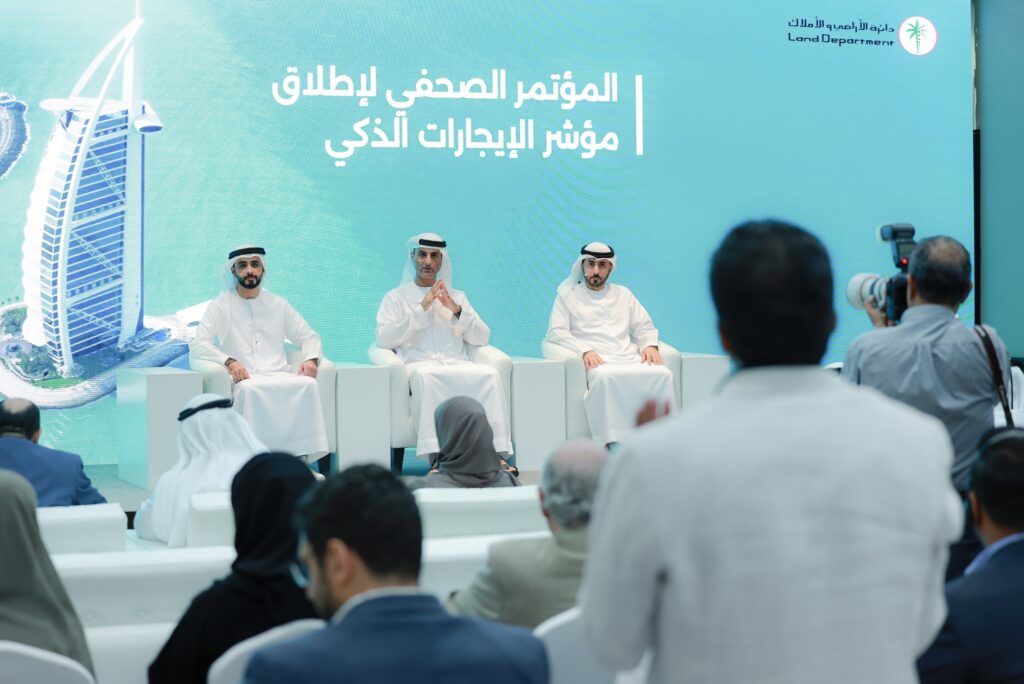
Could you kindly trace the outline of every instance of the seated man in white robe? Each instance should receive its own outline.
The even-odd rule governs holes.
[[[190,357],[225,365],[232,378],[234,407],[244,416],[257,437],[272,451],[284,451],[305,457],[308,462],[325,456],[329,451],[320,393],[316,378],[319,361],[322,354],[320,338],[285,299],[261,288],[265,271],[265,249],[258,247],[242,247],[231,252],[224,270],[228,289],[209,303],[190,346]],[[292,371],[285,354],[286,339],[300,348],[303,361],[297,373]]]
[[[494,434],[494,450],[508,454],[512,451],[507,403],[498,373],[494,368],[474,362],[477,348],[488,343],[491,331],[473,309],[464,293],[451,287],[451,263],[444,240],[436,234],[424,233],[409,240],[407,261],[401,285],[386,294],[377,312],[376,341],[381,348],[392,349],[406,364],[410,379],[412,417],[417,426],[416,452],[432,463],[439,448],[434,419],[435,408],[443,401],[454,396],[467,396],[477,400],[483,406]]]
[[[588,390],[583,398],[592,436],[603,444],[616,443],[635,426],[637,413],[648,400],[654,400],[662,411],[671,411],[676,404],[672,373],[663,366],[658,346],[658,332],[646,310],[627,287],[606,282],[617,264],[614,250],[604,243],[593,242],[583,247],[573,266],[569,277],[560,285],[550,318],[547,341],[567,348],[581,355],[587,372]]]

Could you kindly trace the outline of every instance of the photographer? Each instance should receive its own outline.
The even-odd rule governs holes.
[[[961,243],[949,237],[939,236],[923,240],[910,256],[908,278],[908,307],[898,326],[893,326],[879,308],[881,302],[869,301],[866,308],[876,329],[860,336],[851,343],[843,367],[842,375],[852,382],[873,387],[892,397],[940,419],[949,431],[955,450],[952,478],[954,486],[962,494],[968,490],[970,469],[976,457],[975,448],[982,434],[993,426],[993,409],[998,400],[988,356],[979,335],[956,317],[956,311],[972,290],[970,255]],[[985,326],[995,348],[1004,381],[1009,388],[1009,362],[1006,347],[992,328]]]

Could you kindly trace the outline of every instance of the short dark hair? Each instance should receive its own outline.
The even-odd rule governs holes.
[[[1024,430],[1017,428],[996,428],[986,432],[979,443],[979,453],[971,472],[971,488],[987,515],[998,525],[1017,530],[1024,530]]]
[[[27,438],[31,439],[40,428],[41,423],[40,412],[37,406],[29,400],[16,398],[9,398],[0,402],[0,434],[8,433],[15,433],[20,434]]]
[[[827,250],[818,238],[797,226],[777,220],[762,220],[743,223],[730,230],[712,257],[710,285],[721,328],[733,346],[733,354],[744,367],[772,365],[818,364],[823,357],[835,322],[832,272]]]
[[[394,576],[415,580],[419,575],[422,551],[422,533],[421,520],[415,499],[406,485],[388,470],[378,465],[369,464],[349,467],[313,487],[299,502],[294,518],[297,531],[306,538],[318,560],[323,560],[328,539],[337,538],[358,554],[371,573],[381,577]]]
[[[970,254],[960,242],[948,236],[934,236],[921,241],[912,253],[909,263],[909,274],[914,280],[918,294],[925,302],[957,307],[965,300],[971,290],[971,263]]]

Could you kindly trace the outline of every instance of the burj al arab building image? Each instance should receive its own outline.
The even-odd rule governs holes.
[[[136,15],[94,58],[66,98],[45,100],[41,106],[54,114],[56,120],[36,177],[27,214],[22,264],[26,312],[22,335],[36,347],[45,347],[61,376],[72,376],[78,359],[106,348],[125,348],[143,329],[143,259],[145,171],[145,137],[163,128],[151,106],[142,97],[137,36],[144,22],[136,7]]]

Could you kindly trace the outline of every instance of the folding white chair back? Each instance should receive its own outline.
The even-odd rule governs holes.
[[[217,659],[210,668],[207,679],[207,684],[241,684],[250,657],[258,650],[273,643],[289,639],[325,627],[325,621],[313,619],[301,619],[276,627],[236,644]]]
[[[7,684],[96,684],[92,675],[79,663],[67,657],[41,649],[12,641],[0,641],[0,680]]]

